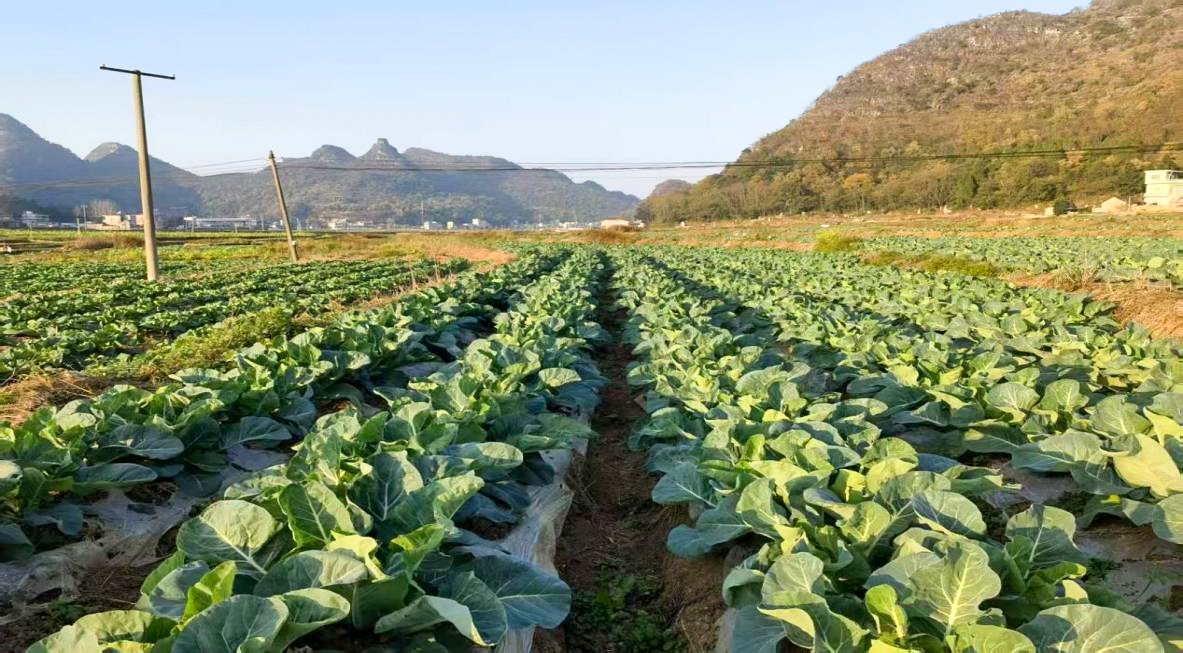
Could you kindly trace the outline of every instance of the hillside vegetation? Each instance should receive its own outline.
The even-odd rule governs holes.
[[[419,223],[421,219],[466,222],[476,218],[490,224],[505,224],[522,219],[574,217],[598,219],[632,211],[639,199],[621,192],[611,191],[589,180],[578,184],[555,170],[525,169],[505,159],[486,156],[456,156],[413,147],[401,152],[381,138],[365,153],[357,157],[340,147],[325,144],[309,156],[284,160],[285,189],[293,216],[307,225],[335,218],[377,227]],[[118,143],[102,143],[84,158],[45,139],[13,117],[0,113],[0,217],[6,205],[23,210],[37,207],[54,214],[69,215],[72,207],[94,201],[107,201],[127,212],[138,212],[140,202],[136,151]],[[199,176],[154,158],[152,167],[156,205],[165,226],[175,226],[183,215],[226,217],[248,215],[278,219],[271,171]]]
[[[1183,140],[1183,4],[1176,0],[1097,0],[1089,8],[1058,16],[1026,12],[1003,13],[931,31],[855,69],[829,89],[803,115],[744,151],[736,161],[744,166],[774,162],[770,167],[730,167],[683,192],[650,198],[639,209],[641,217],[660,221],[741,217],[819,210],[848,211],[921,207],[1010,207],[1069,198],[1083,200],[1142,193],[1142,170],[1151,167],[1180,167],[1182,153],[1056,156],[1044,158],[948,160],[878,163],[832,162],[841,158],[900,157],[1003,151],[1086,148],[1160,143]]]

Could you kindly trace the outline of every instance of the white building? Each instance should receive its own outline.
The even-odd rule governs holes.
[[[1145,172],[1145,182],[1146,188],[1143,201],[1148,205],[1175,207],[1183,208],[1183,170],[1151,170]]]
[[[27,210],[22,213],[20,220],[27,228],[47,228],[51,226],[51,222],[49,216],[45,214],[40,214]]]
[[[603,219],[599,224],[601,229],[609,229],[626,228],[632,226],[632,221],[625,219]]]
[[[241,229],[248,230],[253,230],[261,228],[261,220],[247,216],[239,217],[207,217],[187,216],[182,219],[186,227],[193,230],[207,230],[230,231]]]

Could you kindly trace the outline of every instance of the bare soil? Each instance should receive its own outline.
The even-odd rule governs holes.
[[[69,597],[46,595],[39,597],[36,605],[21,607],[0,604],[0,614],[11,615],[20,610],[25,613],[18,618],[0,626],[0,651],[7,652],[23,651],[37,641],[72,623],[81,616],[102,611],[132,609],[139,597],[139,590],[143,580],[156,565],[149,565],[141,567],[108,567],[82,577],[77,597]]]
[[[605,592],[613,577],[634,576],[653,588],[648,605],[631,606],[666,618],[666,626],[678,634],[689,652],[714,650],[717,621],[724,610],[720,592],[726,571],[721,555],[689,560],[676,558],[665,549],[666,534],[675,526],[688,520],[684,510],[655,505],[649,496],[657,478],[645,472],[645,454],[628,449],[627,440],[634,425],[646,416],[637,398],[631,395],[624,375],[631,355],[626,345],[616,342],[600,352],[598,362],[609,383],[601,395],[602,402],[590,424],[600,436],[590,443],[588,455],[570,480],[577,494],[557,545],[556,566],[559,574],[572,588],[577,599]],[[562,628],[537,632],[534,649],[542,653],[591,650],[607,653],[628,652],[606,632],[572,632],[577,627],[570,618]],[[601,324],[618,338],[624,319],[623,312],[600,312]]]

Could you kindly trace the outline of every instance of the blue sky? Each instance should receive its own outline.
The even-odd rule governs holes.
[[[145,81],[152,154],[184,167],[263,157],[270,148],[281,156],[304,156],[320,144],[333,143],[360,155],[380,136],[400,149],[416,146],[457,154],[493,154],[520,162],[729,161],[748,145],[797,116],[842,73],[926,30],[1012,8],[1063,14],[1082,2],[1068,0],[920,0],[835,2],[650,0],[588,2],[388,1],[84,2],[66,1],[6,3],[1,13],[6,36],[0,43],[0,112],[10,113],[46,137],[83,155],[102,141],[134,142],[129,78],[97,70],[100,63],[177,75],[177,81]],[[598,173],[592,177],[607,187],[643,195],[666,175],[696,180],[701,171]]]

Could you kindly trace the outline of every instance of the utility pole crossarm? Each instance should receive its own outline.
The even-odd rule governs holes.
[[[138,75],[170,80],[175,80],[175,75],[167,75],[151,73],[135,70],[130,70],[106,66],[105,64],[100,66],[100,70]]]
[[[155,233],[155,221],[150,170],[150,160],[148,150],[141,79],[144,76],[172,80],[176,77],[133,70],[114,68],[101,64],[100,70],[130,74],[133,82],[133,95],[138,141],[138,157],[141,197],[142,225],[144,236],[146,275],[148,281],[156,281],[159,277],[159,271]]]

